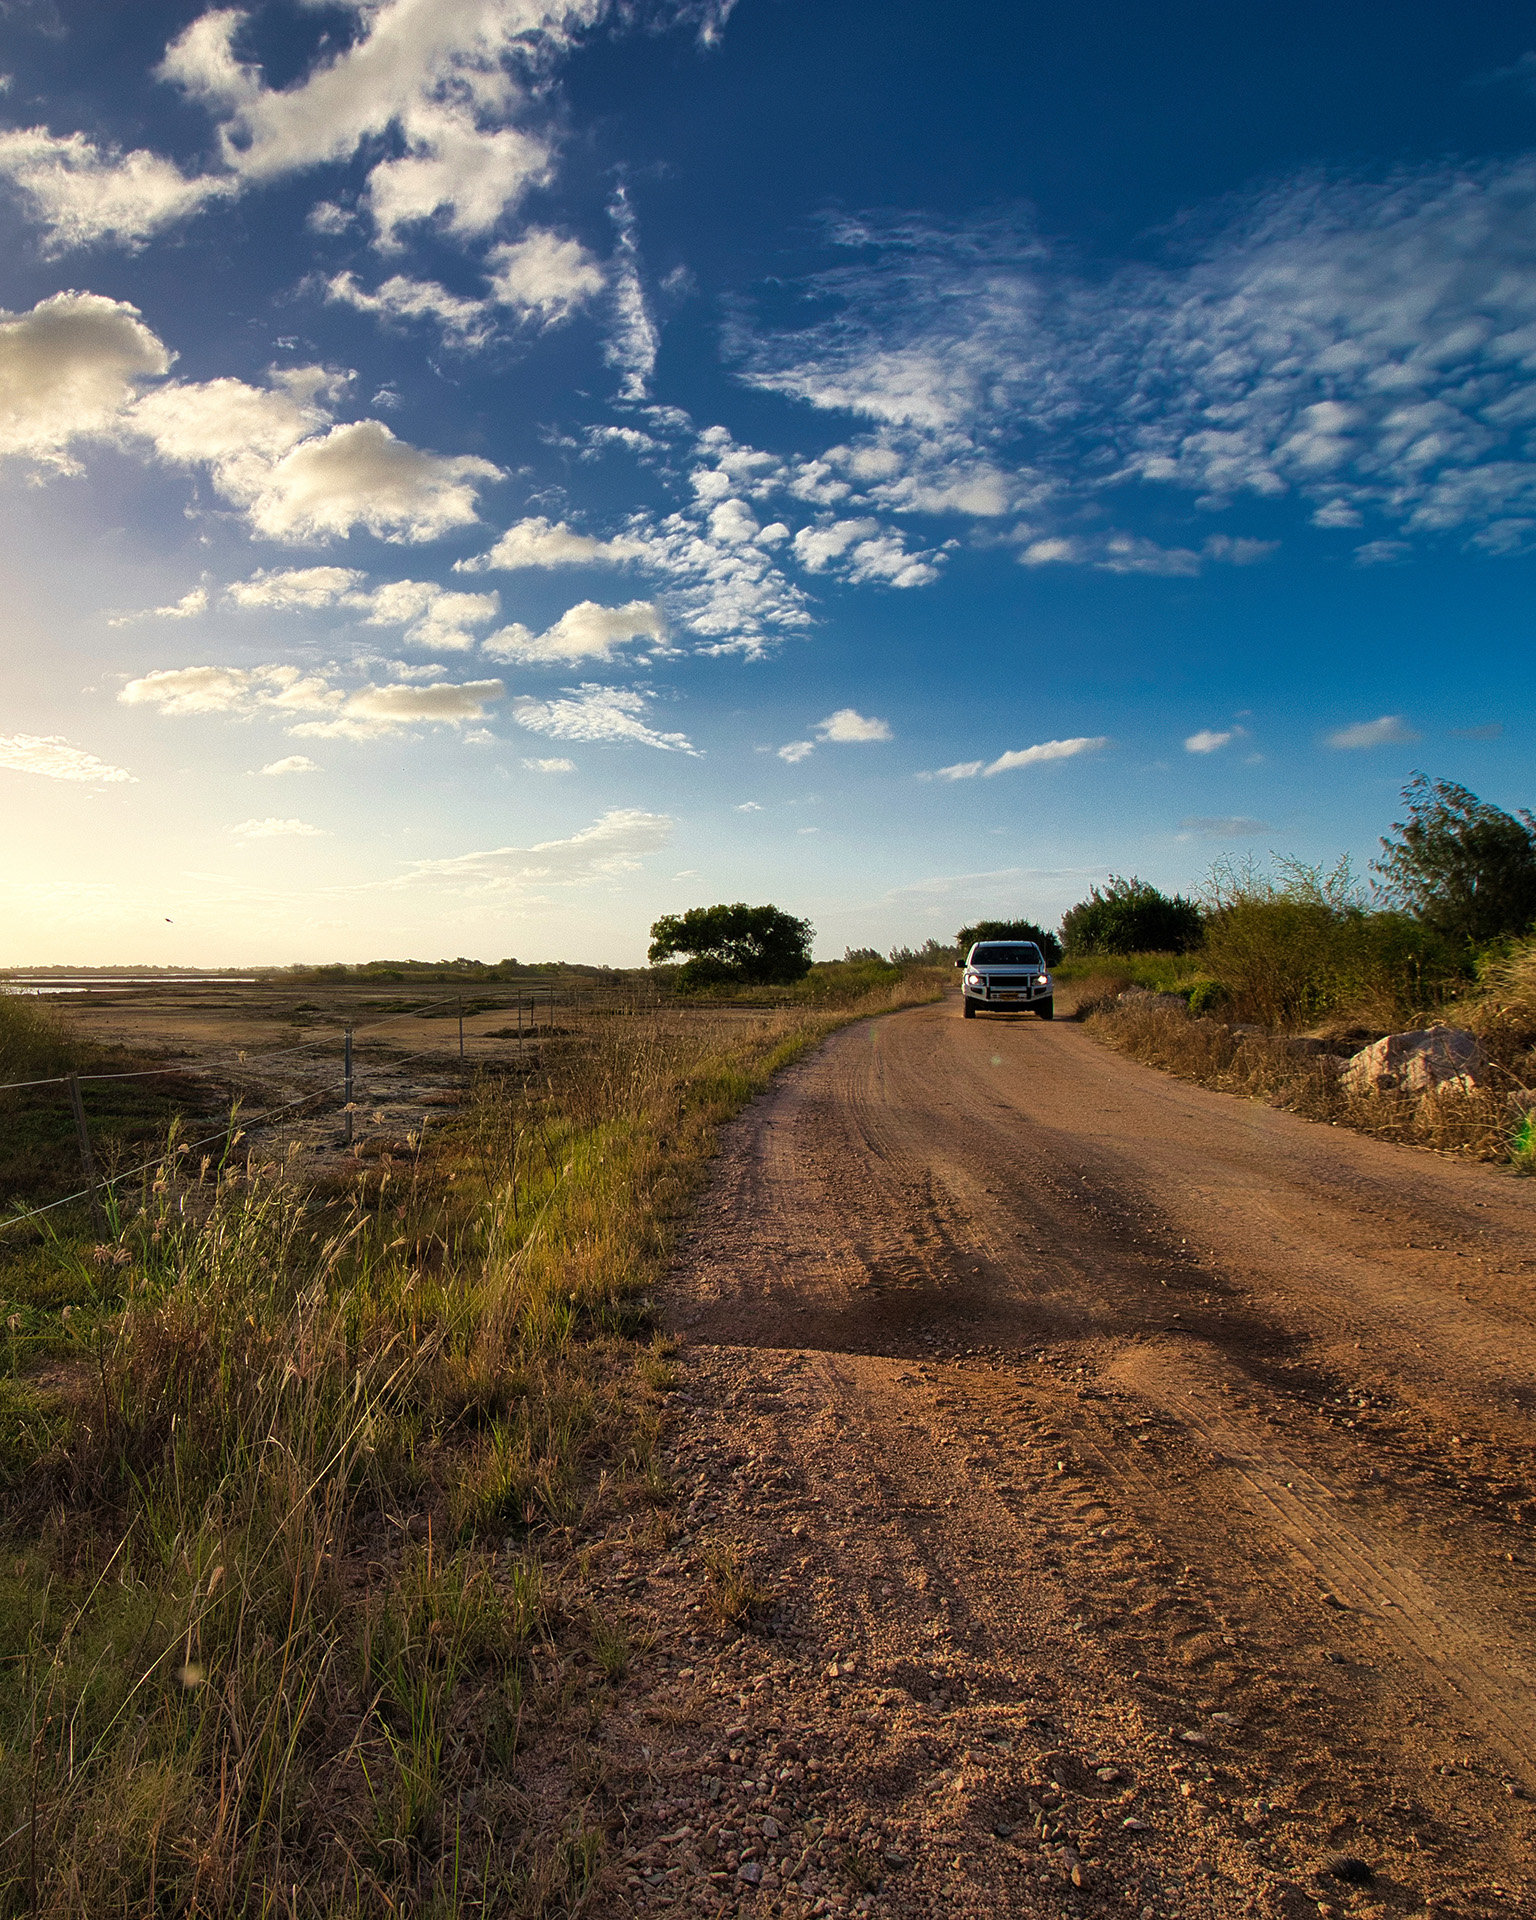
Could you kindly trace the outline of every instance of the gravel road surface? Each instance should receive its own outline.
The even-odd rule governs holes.
[[[684,1360],[666,1425],[683,1537],[644,1582],[658,1657],[641,1723],[664,1726],[636,1792],[624,1906],[799,1913],[1245,1915],[1530,1915],[1536,1781],[1536,1311],[1536,1183],[1365,1138],[1170,1079],[1105,1050],[1075,1024],[962,1017],[954,1001],[842,1030],[730,1128],[666,1305]],[[767,1600],[758,1627],[737,1641],[699,1626],[700,1581],[726,1542],[751,1565]]]

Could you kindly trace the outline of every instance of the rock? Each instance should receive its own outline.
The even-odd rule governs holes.
[[[1183,996],[1174,993],[1154,992],[1138,986],[1133,986],[1124,990],[1117,996],[1116,1005],[1123,1008],[1150,1011],[1175,1011],[1187,1015],[1187,1004]]]
[[[743,1862],[737,1871],[737,1879],[746,1886],[756,1887],[761,1883],[763,1876],[763,1870],[760,1864],[754,1861]]]
[[[765,1839],[771,1841],[778,1839],[781,1831],[777,1822],[771,1815],[764,1818],[761,1824],[761,1831]]]
[[[1096,1779],[1103,1784],[1114,1784],[1124,1777],[1121,1769],[1110,1764],[1096,1769]]]
[[[1469,1092],[1485,1083],[1489,1062],[1479,1042],[1471,1033],[1451,1027],[1440,1026],[1388,1036],[1354,1054],[1340,1077],[1345,1090],[1359,1094],[1406,1092],[1418,1094],[1449,1091]]]

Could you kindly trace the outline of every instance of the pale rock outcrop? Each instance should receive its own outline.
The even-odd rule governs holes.
[[[1472,1092],[1487,1079],[1488,1059],[1476,1037],[1463,1029],[1437,1026],[1422,1030],[1387,1036],[1353,1055],[1343,1070],[1340,1082],[1352,1093],[1389,1093]]]

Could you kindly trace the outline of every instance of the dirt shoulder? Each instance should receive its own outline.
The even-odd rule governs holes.
[[[1438,1160],[1170,1079],[1102,1050],[1071,1025],[961,1019],[947,1004],[839,1033],[733,1125],[665,1307],[683,1351],[665,1422],[680,1532],[663,1556],[613,1542],[605,1583],[647,1645],[605,1756],[628,1809],[613,1910],[1194,1915],[1515,1915],[1531,1911],[1533,1618],[1536,1192],[1496,1170]],[[736,1636],[709,1612],[727,1550],[750,1566],[766,1600],[755,1629]]]

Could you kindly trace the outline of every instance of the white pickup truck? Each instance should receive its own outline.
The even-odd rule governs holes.
[[[1029,942],[987,941],[974,944],[960,965],[963,969],[963,1010],[965,1019],[974,1018],[979,1010],[1000,1011],[1032,1011],[1044,1020],[1054,1018],[1054,998],[1051,977],[1038,945]]]

